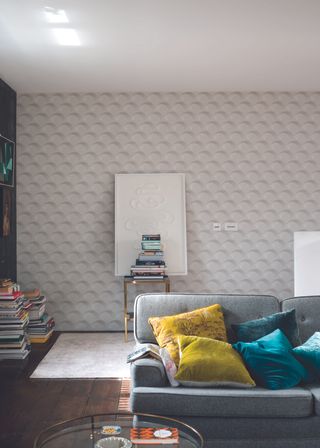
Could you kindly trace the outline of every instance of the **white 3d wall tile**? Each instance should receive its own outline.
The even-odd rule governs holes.
[[[18,280],[24,288],[39,286],[48,297],[49,311],[55,316],[59,330],[119,330],[123,329],[122,310],[122,280],[114,276],[114,174],[144,172],[185,172],[186,176],[188,276],[172,278],[172,291],[247,293],[273,294],[281,298],[293,295],[293,232],[300,230],[320,230],[320,93],[314,93],[146,93],[90,94],[21,95],[18,100],[17,174],[18,258]],[[213,222],[238,224],[238,232],[213,231]]]

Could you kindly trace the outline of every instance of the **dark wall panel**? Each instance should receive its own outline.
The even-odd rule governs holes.
[[[16,242],[16,176],[14,176],[14,188],[5,187],[0,185],[0,278],[7,277],[16,280],[17,271]],[[16,92],[7,84],[4,81],[0,80],[0,134],[5,137],[15,142],[16,142]],[[4,198],[7,198],[10,197],[10,232],[8,236],[3,236],[2,228],[3,224],[4,202]],[[14,162],[16,165],[16,156]],[[16,167],[14,167],[14,171],[16,172]]]

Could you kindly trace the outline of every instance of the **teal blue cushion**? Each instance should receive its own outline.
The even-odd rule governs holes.
[[[305,382],[315,382],[320,380],[320,332],[315,332],[313,336],[312,336],[302,345],[293,349],[293,353],[297,358],[304,366],[308,372],[309,375]]]
[[[254,342],[240,342],[233,344],[233,348],[239,352],[245,362],[246,366],[257,385],[273,390],[290,388],[295,386],[307,378],[308,374],[303,365],[296,359],[292,353],[292,345],[282,331],[278,329]]]
[[[288,311],[276,313],[259,319],[253,320],[238,324],[233,324],[232,328],[235,333],[237,341],[250,342],[255,341],[277,329],[281,329],[294,347],[301,344],[299,332],[296,320],[295,310],[293,309]]]

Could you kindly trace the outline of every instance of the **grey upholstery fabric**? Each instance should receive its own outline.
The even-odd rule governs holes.
[[[131,369],[132,386],[133,388],[140,387],[165,387],[169,385],[166,373],[162,362],[155,359],[146,358],[135,361],[131,364],[130,371]]]
[[[260,318],[280,311],[280,306],[278,301],[274,296],[234,295],[204,294],[163,294],[156,293],[152,294],[142,294],[136,297],[134,308],[135,317],[134,322],[134,332],[136,340],[141,343],[152,343],[156,342],[149,324],[148,323],[148,318],[154,316],[172,315],[189,311],[217,303],[221,304],[228,333],[228,338],[231,343],[234,339],[233,334],[229,327],[233,323],[239,323],[248,320]]]
[[[313,409],[313,400],[312,395],[309,390],[298,387],[286,390],[282,390],[272,391],[257,387],[249,390],[239,389],[213,388],[197,389],[179,387],[175,388],[170,387],[164,388],[137,387],[132,390],[131,403],[133,412],[153,413],[166,415],[185,416],[234,417],[306,417],[312,415]]]
[[[281,302],[282,311],[286,311],[292,309],[296,309],[296,317],[299,329],[300,337],[304,343],[309,337],[313,335],[315,331],[320,331],[320,296],[306,296],[304,297],[295,297],[286,299]]]
[[[283,439],[245,439],[241,440],[237,439],[221,440],[222,439],[206,440],[205,443],[205,448],[319,448],[319,438],[311,439],[312,438],[304,439],[296,439],[298,438],[290,439],[285,438]]]
[[[193,425],[202,432],[209,438],[226,439],[230,438],[235,439],[286,439],[284,438],[293,439],[294,437],[301,438],[320,438],[320,418],[313,416],[306,418],[259,418],[257,419],[238,417],[225,418],[187,417],[182,416],[182,420]]]
[[[314,384],[305,386],[310,390],[311,394],[312,393],[314,400],[314,411],[316,415],[320,417],[320,383],[318,384]],[[319,445],[320,447],[320,442]]]
[[[320,418],[314,416],[306,418],[261,418],[257,419],[236,417],[238,418],[191,417],[179,416],[180,420],[192,426],[200,432],[204,437],[206,441],[205,447],[238,448],[319,448],[320,444]]]

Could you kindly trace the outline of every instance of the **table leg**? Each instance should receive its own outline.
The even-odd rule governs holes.
[[[127,284],[128,283],[124,282],[124,334],[124,339],[126,343],[128,340],[128,313],[127,288]]]
[[[128,319],[126,315],[124,318],[125,331],[124,338],[125,342],[129,341],[128,340]]]

